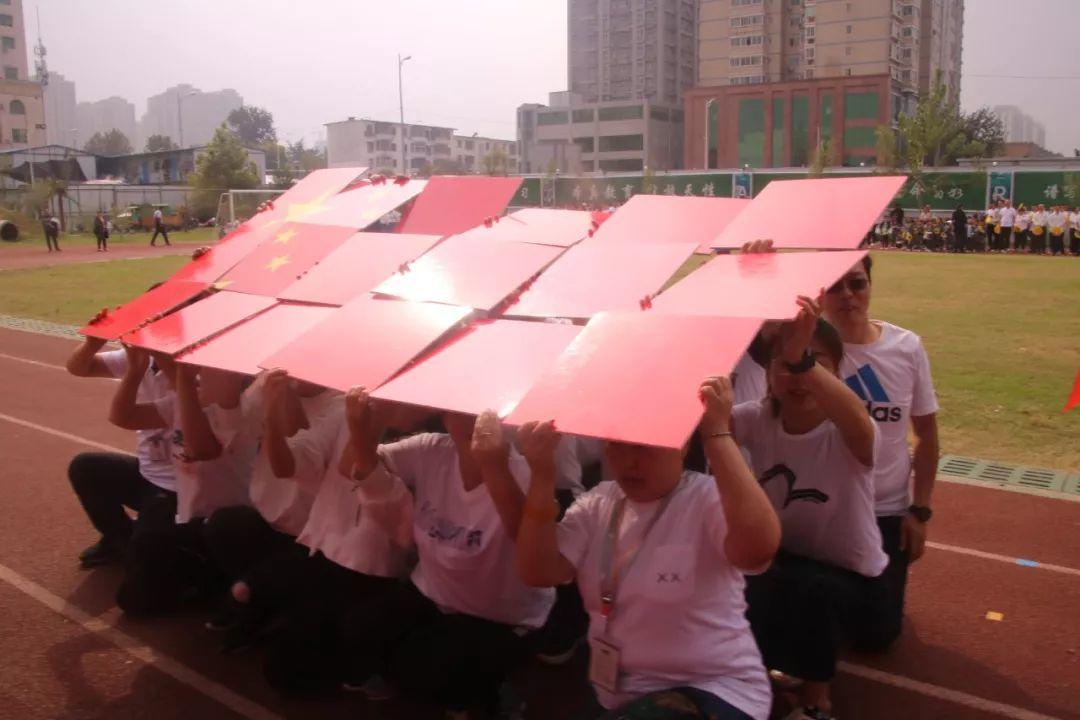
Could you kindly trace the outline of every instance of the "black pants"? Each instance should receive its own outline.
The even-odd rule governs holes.
[[[444,614],[411,583],[401,585],[375,605],[358,606],[351,609],[345,625],[345,634],[349,647],[351,677],[358,681],[377,673],[386,674],[402,692],[434,703],[445,709],[459,711],[470,709],[488,710],[497,707],[500,687],[510,673],[528,661],[535,637],[521,634],[516,628],[486,619],[462,614]]]
[[[167,528],[173,525],[176,511],[176,494],[152,484],[140,474],[137,458],[115,453],[94,452],[77,454],[69,464],[68,475],[72,486],[90,521],[106,540],[125,542],[137,531],[156,528]],[[125,508],[138,512],[137,520],[131,520]]]
[[[153,616],[176,610],[185,600],[198,597],[210,597],[222,591],[228,580],[212,560],[206,547],[203,521],[198,519],[166,528],[156,528],[140,532],[133,537],[126,558],[126,573],[117,595],[117,604],[125,613],[135,616]]]
[[[1065,251],[1064,246],[1064,241],[1065,237],[1064,234],[1055,235],[1050,233],[1050,246],[1051,254],[1055,255],[1064,254]]]
[[[97,248],[99,250],[107,250],[107,246],[108,234],[96,234]]]
[[[1022,251],[1027,249],[1029,242],[1029,230],[1015,230],[1015,249],[1018,251]]]
[[[205,534],[207,548],[215,562],[230,579],[240,579],[256,566],[279,553],[289,551],[295,544],[295,537],[275,530],[254,508],[246,506],[235,506],[220,509],[214,512],[206,523]]]
[[[852,640],[857,628],[875,623],[882,612],[881,581],[814,560],[781,551],[768,571],[761,575],[747,577],[748,618],[767,667],[810,681],[827,682],[835,676],[838,651],[841,645]]]
[[[1012,227],[1002,227],[996,234],[996,243],[998,251],[1006,251],[1010,249],[1010,242],[1012,234]]]
[[[1041,254],[1045,253],[1046,247],[1046,228],[1041,228],[1042,231],[1040,235],[1032,231],[1031,238],[1031,252],[1037,254]]]
[[[47,247],[49,251],[55,250],[59,251],[58,238],[58,233],[50,229],[45,229],[45,238],[47,243]]]
[[[883,548],[890,561],[884,572],[875,581],[877,585],[876,597],[878,605],[875,613],[858,617],[853,629],[852,641],[855,648],[862,652],[878,653],[886,651],[899,636],[902,628],[909,564],[908,552],[901,549],[901,529],[903,518],[899,516],[879,516],[877,520],[883,543]]]
[[[155,245],[157,238],[159,234],[163,236],[166,245],[170,245],[170,244],[167,232],[163,225],[159,223],[155,223],[154,232],[150,244]]]
[[[575,716],[581,720],[750,720],[750,716],[714,694],[692,687],[675,687],[670,689],[652,692],[637,698],[608,712],[594,699],[587,710]]]
[[[342,681],[353,677],[350,662],[354,647],[359,646],[371,653],[370,646],[378,639],[368,636],[357,637],[349,633],[348,617],[355,612],[368,619],[386,615],[388,610],[387,600],[399,585],[397,580],[358,573],[329,560],[320,553],[310,556],[293,553],[275,556],[273,573],[253,585],[253,601],[264,607],[275,604],[284,608],[286,622],[273,638],[263,668],[269,683],[278,690],[289,692],[313,692],[338,687]]]
[[[1080,255],[1080,229],[1072,229],[1070,232],[1070,253],[1075,256]]]

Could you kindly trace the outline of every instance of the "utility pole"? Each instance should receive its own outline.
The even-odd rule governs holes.
[[[403,57],[399,54],[398,56],[399,84],[399,103],[401,134],[401,139],[402,175],[408,175],[408,169],[406,163],[406,151],[407,143],[403,104],[403,66],[405,62],[411,59],[411,55]]]

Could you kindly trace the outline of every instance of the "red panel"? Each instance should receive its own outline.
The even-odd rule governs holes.
[[[263,243],[223,277],[218,285],[231,291],[273,296],[292,284],[319,261],[343,243],[354,232],[348,228],[296,223],[285,223],[273,229],[272,239]]]
[[[176,354],[261,312],[274,305],[276,301],[271,298],[223,291],[199,301],[121,338],[123,342],[148,349],[171,354]]]
[[[593,240],[584,242],[570,249],[536,280],[504,314],[515,316],[587,318],[604,310],[628,310],[639,308],[642,299],[659,291],[695,249],[696,244],[637,244],[631,249],[613,242],[598,242]]]
[[[399,231],[403,233],[449,235],[460,233],[482,223],[487,218],[501,215],[520,186],[521,178],[435,176],[430,179],[425,190],[418,198],[399,227]]]
[[[301,278],[283,290],[277,297],[284,299],[338,305],[343,305],[361,294],[365,294],[399,270],[402,265],[419,257],[441,239],[436,235],[408,235],[392,233],[356,233],[312,268]]]
[[[273,199],[273,208],[255,216],[247,223],[254,227],[260,227],[271,222],[298,221],[319,210],[327,200],[343,190],[367,170],[366,166],[365,167],[334,168],[315,170],[304,177],[283,194]]]
[[[139,296],[112,311],[107,311],[103,317],[91,321],[79,331],[82,335],[109,340],[114,340],[156,317],[169,312],[206,290],[207,284],[201,283],[169,280]]]
[[[740,213],[710,245],[719,248],[738,248],[747,242],[762,239],[772,239],[777,248],[807,248],[852,250],[858,247],[869,229],[901,188],[906,178],[902,176],[867,177],[771,181],[744,212]]]
[[[385,300],[363,296],[334,311],[329,317],[261,363],[264,368],[282,367],[297,378],[327,387],[345,391],[354,386],[360,385],[373,389],[384,382],[472,312],[467,308],[445,305]]]
[[[259,373],[259,363],[333,313],[334,308],[306,305],[278,304],[266,311],[249,319],[183,354],[180,358],[181,362],[251,375]]]
[[[437,302],[489,310],[507,298],[561,253],[563,248],[523,243],[502,243],[474,237],[457,236],[449,238],[409,265],[405,272],[399,272],[375,288],[375,292],[410,300]]]
[[[405,180],[401,184],[391,181],[385,181],[378,184],[368,184],[343,192],[328,199],[303,217],[303,222],[316,224],[346,227],[355,231],[372,225],[385,215],[403,205],[421,193],[427,182],[423,180]]]
[[[799,312],[796,300],[799,295],[816,297],[821,289],[829,287],[865,256],[864,251],[839,251],[835,252],[804,252],[718,256],[654,299],[654,311],[670,313],[777,319],[791,319]]]
[[[1080,371],[1078,371],[1073,389],[1069,397],[1066,402],[1063,412],[1066,412],[1080,404]]]
[[[523,209],[489,223],[480,225],[461,234],[462,237],[473,237],[493,240],[519,242],[568,247],[587,237],[590,230],[593,226],[593,220],[590,213],[585,211],[546,209]]]
[[[541,374],[549,368],[582,328],[576,326],[551,323],[502,320],[482,320],[471,325],[443,344],[434,352],[374,392],[375,397],[434,408],[476,414],[493,408],[502,416],[508,414]]]
[[[251,253],[264,241],[274,236],[273,228],[253,228],[247,225],[242,226],[222,239],[199,258],[188,263],[173,275],[171,279],[209,283],[214,283]]]
[[[518,425],[534,420],[554,420],[561,432],[671,448],[681,447],[693,431],[703,412],[696,390],[706,376],[729,374],[760,325],[760,320],[744,318],[722,318],[665,315],[649,312],[605,313],[595,316],[506,419],[509,424]]]
[[[593,240],[623,244],[632,243],[694,243],[695,246],[711,242],[740,213],[749,206],[750,201],[739,199],[693,197],[655,195],[635,195],[607,219],[596,233]]]

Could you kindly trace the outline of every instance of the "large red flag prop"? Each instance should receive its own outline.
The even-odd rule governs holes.
[[[1072,392],[1069,397],[1062,412],[1066,412],[1080,404],[1080,371],[1079,369],[1077,375]]]

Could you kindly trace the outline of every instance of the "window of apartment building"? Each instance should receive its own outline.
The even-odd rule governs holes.
[[[809,146],[809,98],[807,94],[803,93],[792,96],[791,125],[791,166],[803,166],[808,164]]]
[[[879,112],[879,97],[877,92],[847,92],[844,98],[844,112],[846,120],[877,120]]]
[[[764,82],[764,75],[755,75],[751,76],[732,77],[729,84],[736,85],[746,85],[759,84]]]
[[[746,98],[739,101],[737,116],[737,159],[739,165],[748,164],[755,167],[762,167],[764,163],[764,129],[765,125],[764,108],[764,100],[760,98]]]
[[[639,171],[643,170],[644,164],[642,159],[634,159],[630,158],[625,159],[599,160],[599,169],[602,171],[619,172],[626,172]]]
[[[852,34],[853,29],[852,25],[847,25],[846,28],[846,34]]]
[[[19,128],[13,128],[11,132],[12,132],[12,143],[27,143],[27,133],[25,129]]]
[[[10,80],[15,80],[19,79],[18,72],[18,68],[11,66],[4,66],[4,75],[5,79]]]
[[[730,27],[735,28],[748,27],[761,24],[763,23],[763,15],[759,14],[746,16],[734,17],[730,18]]]
[[[762,0],[730,0],[733,7],[747,6],[754,5],[760,5],[762,2]]]
[[[846,75],[844,76],[851,76],[852,74],[852,69],[850,68],[845,68],[844,74]]]
[[[859,148],[876,148],[876,133],[874,127],[854,127],[852,128],[846,128],[844,132],[844,146],[847,151]]]
[[[912,57],[912,48],[905,48],[901,50],[901,57],[906,60],[910,60]]]
[[[783,165],[784,159],[784,110],[785,100],[781,97],[777,97],[773,99],[772,108],[773,128],[772,139],[772,149],[771,166],[775,167]]]
[[[13,16],[8,14],[0,14],[0,26],[9,27],[13,27]]]
[[[599,138],[599,152],[615,152],[636,151],[643,150],[643,134],[630,135],[603,136]]]
[[[590,153],[594,152],[594,137],[578,137],[573,139],[573,142],[578,145],[583,153]]]
[[[564,111],[555,111],[551,112],[543,112],[537,114],[537,125],[542,126],[564,124],[568,123],[569,119],[568,113]]]
[[[902,37],[908,38],[913,37],[914,31],[913,27],[907,26],[902,29],[901,33]]]
[[[10,114],[17,115],[25,115],[26,111],[24,103],[20,100],[11,100],[9,107]]]
[[[16,42],[14,37],[6,36],[2,36],[2,49],[6,51],[9,50],[13,50],[16,46]]]
[[[901,74],[901,80],[904,82],[910,82],[912,78],[912,72],[909,70],[904,70]]]
[[[601,108],[598,111],[598,117],[599,121],[611,121],[641,119],[645,116],[642,104],[633,106],[625,106]]]
[[[848,47],[845,47],[845,55],[849,57],[852,53],[852,49],[850,46],[846,46]]]
[[[475,142],[471,140],[467,140],[466,142],[465,140],[465,149],[470,151],[475,149]]]
[[[595,167],[595,161],[590,160],[586,161],[581,161],[581,170],[584,172],[593,172]]]
[[[595,119],[595,111],[591,108],[586,109],[577,109],[572,111],[572,122],[577,123],[582,123],[593,122]]]
[[[375,146],[374,142],[368,141],[367,144],[367,149],[368,153],[372,153],[375,149],[374,144]]]
[[[749,36],[739,36],[730,38],[730,43],[732,47],[742,47],[762,45],[763,43],[763,35],[751,35]]]
[[[670,113],[667,108],[654,106],[650,108],[650,118],[655,120],[668,121],[670,118]]]
[[[730,67],[741,67],[761,65],[762,63],[762,56],[758,55],[753,56],[746,56],[730,58]]]

